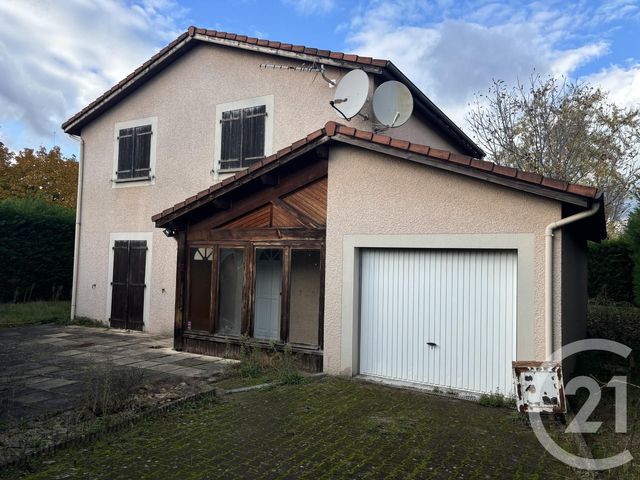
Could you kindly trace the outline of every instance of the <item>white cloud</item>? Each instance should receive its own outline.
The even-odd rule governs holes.
[[[35,142],[28,145],[12,145],[13,148],[36,146],[41,138],[50,138],[54,130],[62,137],[59,127],[60,123],[124,77],[166,43],[179,34],[176,24],[187,12],[170,0],[140,0],[130,3],[114,0],[68,0],[63,5],[54,0],[34,1],[9,1],[0,2],[0,70],[4,72],[0,77],[0,125],[19,121],[23,126],[21,140]],[[5,130],[2,137],[10,140],[10,135]]]
[[[464,4],[441,2],[436,4],[407,0],[373,1],[360,11],[350,23],[349,43],[356,53],[390,59],[457,123],[464,128],[468,106],[477,92],[486,92],[494,78],[511,83],[527,79],[532,73],[571,76],[581,67],[609,52],[610,45],[601,33],[612,25],[606,23],[619,19],[615,9],[605,9],[601,6],[590,10],[583,4],[552,2],[542,3],[538,2],[520,3],[472,1]],[[612,68],[600,76],[591,77],[595,81],[602,82],[614,72],[628,90],[633,71],[617,72]],[[620,0],[620,9],[631,11],[636,2]],[[597,28],[593,25],[596,17],[600,19]]]
[[[590,83],[601,86],[604,90],[608,91],[610,99],[615,103],[622,106],[640,108],[640,64],[637,63],[627,67],[615,65],[593,74],[587,75],[582,79]]]
[[[294,8],[296,12],[302,15],[325,14],[331,11],[335,8],[336,4],[335,0],[283,0],[283,3]]]

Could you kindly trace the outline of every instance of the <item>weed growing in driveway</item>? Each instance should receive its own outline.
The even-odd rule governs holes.
[[[253,378],[258,377],[263,374],[264,368],[260,356],[260,352],[256,347],[252,338],[245,335],[241,336],[240,353],[240,360],[239,373],[242,378]]]
[[[243,378],[257,378],[263,376],[266,381],[274,381],[281,384],[292,385],[298,385],[303,383],[307,380],[298,369],[296,363],[296,358],[290,346],[286,344],[281,350],[275,343],[271,343],[269,350],[264,350],[257,347],[253,339],[247,336],[243,336],[241,340],[240,351],[240,364],[238,368],[238,374]]]
[[[489,407],[502,408],[515,408],[515,400],[511,397],[506,396],[502,394],[498,391],[487,394],[482,394],[479,398],[479,404],[485,406]]]
[[[95,364],[88,367],[87,372],[89,375],[83,397],[83,406],[94,415],[98,417],[116,412],[126,406],[134,392],[140,385],[144,374],[142,369],[130,369],[118,370],[111,364]]]

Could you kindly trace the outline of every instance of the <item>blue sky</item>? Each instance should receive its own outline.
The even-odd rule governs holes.
[[[59,124],[118,81],[192,24],[200,26],[327,49],[358,53],[391,59],[448,115],[466,129],[465,116],[474,94],[485,92],[494,77],[509,82],[527,78],[533,70],[542,74],[562,75],[601,86],[610,92],[611,99],[622,106],[640,106],[640,0],[586,1],[435,1],[395,0],[348,1],[330,0],[213,1],[198,0],[3,0],[0,4],[0,122],[0,140],[14,149],[60,144],[66,155],[77,154],[77,144],[59,129]]]

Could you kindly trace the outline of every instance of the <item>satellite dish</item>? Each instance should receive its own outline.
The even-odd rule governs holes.
[[[367,99],[369,92],[369,79],[367,74],[361,69],[356,69],[350,71],[341,79],[336,88],[334,100],[329,103],[343,117],[348,120],[359,114]]]
[[[387,81],[380,85],[373,94],[373,111],[376,118],[381,124],[389,128],[398,127],[407,122],[411,115],[413,110],[413,98],[408,88],[402,83],[398,81]]]

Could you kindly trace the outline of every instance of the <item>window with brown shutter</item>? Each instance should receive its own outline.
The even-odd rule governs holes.
[[[266,105],[261,105],[223,112],[221,119],[221,147],[220,170],[233,170],[247,167],[264,157],[265,137]]]
[[[150,179],[150,174],[151,170],[150,165],[151,147],[152,125],[143,125],[135,127],[119,129],[118,138],[118,158],[116,176],[116,181],[121,182]]]

